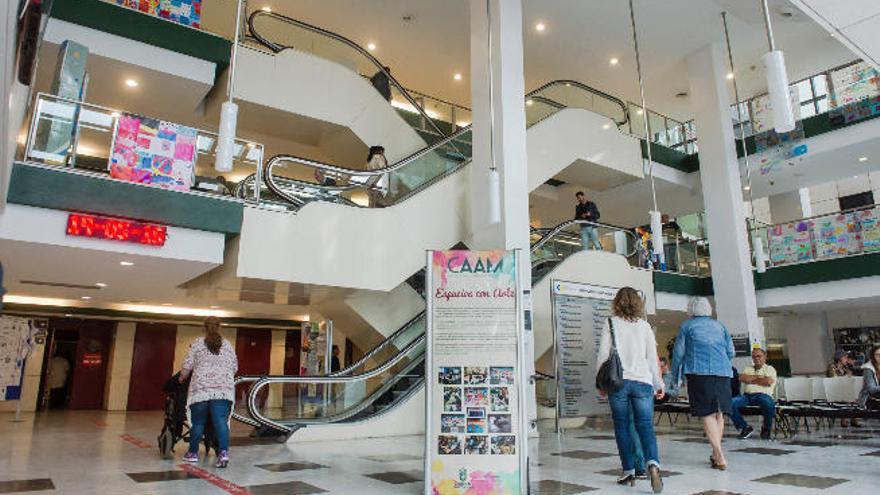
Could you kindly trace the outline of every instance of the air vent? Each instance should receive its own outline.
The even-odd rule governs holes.
[[[100,288],[94,285],[88,285],[72,284],[56,282],[35,281],[29,280],[22,280],[18,283],[29,285],[49,287],[66,288],[76,289],[95,290],[100,290]]]
[[[686,91],[681,91],[683,92],[676,93],[675,96],[677,98],[687,98],[689,95],[690,94]]]
[[[545,184],[554,187],[559,187],[565,184],[567,182],[552,178],[546,181]]]

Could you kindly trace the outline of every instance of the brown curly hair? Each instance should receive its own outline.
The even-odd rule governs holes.
[[[623,287],[617,293],[612,304],[612,311],[613,315],[628,321],[635,321],[643,317],[644,313],[644,303],[641,296],[638,291],[631,287]]]
[[[204,340],[206,346],[211,353],[215,355],[219,355],[223,341],[220,331],[221,319],[212,316],[205,319],[204,323],[206,336]]]

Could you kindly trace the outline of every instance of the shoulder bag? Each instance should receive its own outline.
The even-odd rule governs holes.
[[[596,388],[609,396],[622,388],[624,382],[623,375],[623,368],[616,346],[616,341],[612,318],[608,319],[611,338],[611,349],[608,358],[600,367],[596,377]]]

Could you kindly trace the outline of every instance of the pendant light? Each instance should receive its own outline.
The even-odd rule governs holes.
[[[235,141],[237,124],[238,106],[233,100],[234,91],[235,73],[241,27],[242,0],[237,0],[237,8],[235,32],[230,64],[229,77],[227,84],[227,101],[222,104],[215,161],[215,171],[220,172],[232,172],[235,153]]]
[[[777,133],[786,133],[795,130],[795,119],[790,96],[789,81],[786,71],[783,51],[776,49],[775,40],[773,35],[768,4],[768,0],[761,0],[765,23],[765,27],[770,51],[761,57],[766,72],[768,87],[768,93],[772,110],[774,128]]]

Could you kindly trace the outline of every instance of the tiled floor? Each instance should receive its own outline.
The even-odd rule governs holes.
[[[422,438],[417,436],[317,443],[279,443],[247,440],[247,430],[235,428],[231,464],[227,470],[214,469],[210,458],[193,469],[180,463],[183,446],[178,446],[178,459],[160,461],[156,449],[144,446],[155,443],[162,417],[154,413],[105,414],[97,411],[38,415],[21,424],[10,423],[11,416],[0,414],[0,493],[51,494],[176,494],[299,495],[318,494],[371,495],[422,494]],[[696,422],[682,422],[657,428],[662,463],[667,473],[665,493],[676,495],[851,495],[875,493],[880,474],[880,425],[856,430],[822,429],[789,441],[737,440],[732,429],[725,443],[730,468],[723,472],[708,469],[708,451]],[[614,481],[620,465],[608,420],[596,420],[586,427],[559,434],[545,432],[530,441],[532,495],[627,494],[650,493],[649,483],[640,481],[634,488],[617,486]]]

